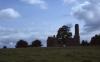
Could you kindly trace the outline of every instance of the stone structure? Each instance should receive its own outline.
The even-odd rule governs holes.
[[[100,46],[100,34],[99,34],[97,35],[96,35],[91,38],[90,45],[93,46]]]
[[[79,45],[80,43],[80,38],[79,29],[79,25],[77,24],[75,24],[75,32],[74,39],[74,43],[75,45]]]
[[[51,37],[48,37],[47,42],[47,47],[57,47],[58,43],[57,44],[57,40],[55,36]]]
[[[79,25],[77,24],[75,24],[75,33],[74,38],[65,39],[64,42],[65,40],[65,44],[61,43],[63,42],[58,41],[58,40],[55,36],[51,37],[48,37],[47,42],[47,47],[61,47],[74,46],[79,46],[80,44],[80,38],[79,29]]]

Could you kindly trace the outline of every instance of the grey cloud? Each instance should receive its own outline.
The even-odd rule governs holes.
[[[91,32],[95,31],[100,30],[100,1],[98,0],[85,0],[84,2],[75,7],[74,7],[73,11],[74,10],[72,14],[75,16],[73,17],[75,17],[79,20],[83,20],[85,23],[84,27],[86,27],[84,29],[86,30],[84,31]]]

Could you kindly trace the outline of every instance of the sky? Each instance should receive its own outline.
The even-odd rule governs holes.
[[[43,46],[46,46],[46,38],[47,40],[48,36],[52,36],[57,34],[57,31],[61,26],[66,25],[71,25],[71,31],[73,34],[74,36],[74,26],[75,24],[79,24],[80,28],[80,32],[81,40],[90,40],[92,36],[96,35],[94,34],[99,34],[100,28],[100,0],[0,0],[0,48],[3,48],[1,47],[6,46],[10,48],[14,47],[17,41],[21,39],[28,41],[29,45],[33,40],[38,39],[40,39],[42,42]]]

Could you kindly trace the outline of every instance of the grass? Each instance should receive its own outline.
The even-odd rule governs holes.
[[[26,48],[12,49],[0,49],[0,62],[100,62],[100,47],[68,47],[66,48]]]

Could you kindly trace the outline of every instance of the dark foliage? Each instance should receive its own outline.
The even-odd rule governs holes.
[[[82,41],[81,45],[84,46],[89,46],[89,44],[87,40],[82,40]]]
[[[6,47],[8,46],[3,46],[4,49],[8,48]]]
[[[41,47],[42,45],[40,40],[35,40],[34,42],[33,40],[31,47]]]
[[[95,35],[95,36],[91,38],[91,40],[90,44],[96,46],[100,46],[100,33],[99,35]]]
[[[28,43],[27,42],[23,40],[19,40],[16,44],[16,46],[14,47],[19,48],[24,48],[28,47]]]
[[[72,38],[72,33],[70,31],[70,27],[65,25],[63,26],[60,28],[59,28],[56,38],[57,36],[57,38],[60,44],[61,43],[65,44],[66,39],[68,39]]]

